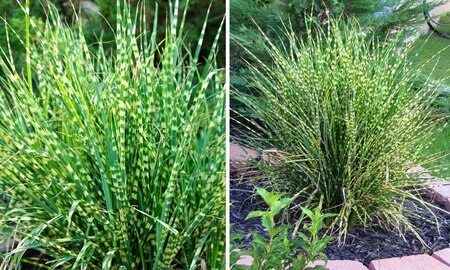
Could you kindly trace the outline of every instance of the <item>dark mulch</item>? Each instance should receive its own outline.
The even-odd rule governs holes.
[[[354,229],[348,235],[344,246],[340,245],[336,242],[331,243],[327,248],[325,253],[331,260],[358,260],[367,266],[372,260],[428,253],[450,247],[450,215],[438,210],[433,210],[440,224],[440,235],[435,225],[425,220],[434,220],[433,216],[427,212],[422,216],[424,220],[413,219],[412,223],[419,228],[420,234],[427,246],[423,246],[411,232],[407,232],[404,239],[391,232],[379,227],[363,228]],[[264,229],[258,219],[244,220],[249,212],[256,210],[266,210],[265,205],[258,196],[255,196],[254,185],[248,183],[247,178],[252,176],[252,172],[245,171],[244,173],[231,169],[230,194],[231,205],[230,212],[230,221],[232,225],[231,233],[239,233],[246,236],[241,243],[249,244],[251,241],[251,236],[250,232],[255,231],[265,234]],[[408,207],[418,207],[412,202],[410,202]],[[295,219],[290,221],[295,224]]]

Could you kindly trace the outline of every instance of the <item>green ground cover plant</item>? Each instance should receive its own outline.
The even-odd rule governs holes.
[[[420,70],[424,77],[428,77],[442,84],[440,89],[444,90],[445,87],[450,87],[450,57],[450,40],[431,35],[432,36],[422,36],[415,41],[412,46],[412,51],[409,58],[413,65]],[[443,129],[437,132],[432,135],[432,141],[430,147],[425,150],[425,154],[430,155],[434,155],[437,153],[441,153],[445,155],[443,158],[431,163],[427,166],[436,166],[435,176],[446,179],[450,179],[450,155],[448,155],[450,147],[450,129],[448,125],[450,117],[450,92],[441,92],[433,104],[434,116],[442,118],[446,118],[440,124]]]
[[[420,185],[424,183],[414,175],[407,175],[407,169],[417,165],[423,165],[438,157],[422,155],[429,144],[428,138],[438,129],[434,123],[440,120],[432,117],[431,105],[437,94],[432,83],[416,83],[421,75],[420,70],[411,67],[407,57],[408,49],[399,52],[397,48],[399,38],[379,41],[376,37],[367,36],[359,24],[352,20],[331,19],[326,28],[312,22],[307,39],[299,39],[290,26],[285,26],[284,31],[290,42],[276,46],[268,37],[264,43],[266,52],[273,60],[269,63],[247,64],[252,74],[246,79],[254,86],[255,92],[248,94],[234,89],[233,96],[246,107],[234,112],[247,122],[238,128],[243,133],[234,138],[244,145],[257,150],[278,149],[266,152],[272,162],[256,162],[274,188],[287,190],[293,193],[304,191],[300,197],[316,204],[323,195],[323,210],[339,214],[331,225],[336,227],[340,240],[345,240],[346,233],[355,226],[368,226],[376,224],[401,234],[410,229],[420,239],[420,235],[408,219],[421,215],[404,207],[406,200],[413,200],[427,207],[432,207],[419,197]]]
[[[7,202],[0,204],[0,239],[5,239],[10,245],[7,251],[0,255],[1,269],[17,269],[23,261],[42,269],[155,269],[224,269],[225,235],[225,95],[222,71],[215,65],[220,28],[206,59],[199,59],[208,15],[198,39],[191,49],[184,39],[186,9],[176,1],[170,6],[164,40],[156,39],[158,21],[148,22],[145,16],[132,16],[126,1],[117,0],[116,52],[108,59],[100,40],[97,53],[91,53],[83,34],[83,24],[76,21],[76,27],[66,27],[53,7],[48,7],[49,17],[35,44],[30,43],[30,30],[34,27],[28,16],[24,16],[26,35],[21,37],[26,50],[26,67],[23,74],[15,69],[11,47],[2,48],[0,63],[5,75],[0,81],[0,189]],[[40,253],[40,258],[26,256],[31,249]],[[29,0],[23,10],[28,11]]]
[[[450,181],[450,126],[448,123],[443,127],[442,131],[434,133],[432,136],[433,141],[431,143],[429,147],[425,150],[425,154],[431,156],[437,153],[441,153],[444,157],[429,164],[428,167],[437,167],[433,175],[434,176],[445,179]]]
[[[412,51],[409,59],[425,76],[429,76],[432,80],[437,80],[446,85],[450,86],[450,56],[450,40],[441,37],[433,36],[422,36],[415,41],[414,40]]]
[[[440,16],[438,20],[439,24],[443,24],[438,26],[437,25],[436,30],[437,30],[442,33],[445,33],[450,34],[450,12],[448,12]]]
[[[327,244],[335,238],[320,234],[324,226],[324,221],[336,215],[333,214],[321,214],[321,203],[313,210],[302,207],[302,212],[307,219],[298,220],[299,224],[303,224],[303,231],[300,232],[296,229],[292,232],[289,225],[277,224],[276,219],[283,211],[287,210],[294,200],[295,196],[289,198],[283,193],[276,193],[270,192],[262,188],[257,188],[257,193],[264,201],[269,208],[265,211],[253,211],[248,214],[247,219],[256,218],[260,218],[262,226],[267,230],[268,236],[268,241],[262,235],[256,232],[252,233],[252,245],[250,250],[241,249],[244,245],[234,244],[233,250],[240,250],[231,252],[231,261],[232,269],[268,270],[273,269],[319,270],[328,270],[325,266],[320,265],[316,266],[309,266],[317,260],[322,260],[326,263],[328,259],[324,253]],[[235,264],[244,255],[250,255],[253,259],[252,266],[240,265]],[[230,241],[235,241],[243,238],[244,236],[237,234],[233,234]]]

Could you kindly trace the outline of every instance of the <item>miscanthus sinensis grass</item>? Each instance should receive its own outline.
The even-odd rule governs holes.
[[[261,150],[273,150],[265,152],[272,161],[257,163],[274,187],[301,193],[305,202],[317,203],[323,195],[323,207],[326,212],[339,213],[332,226],[339,231],[340,239],[344,240],[347,233],[353,226],[368,226],[377,224],[401,234],[410,229],[420,238],[415,227],[410,223],[410,218],[420,217],[420,213],[406,207],[406,201],[413,200],[425,208],[432,207],[422,200],[419,193],[423,180],[407,172],[408,168],[424,164],[437,157],[423,157],[422,152],[427,147],[426,140],[435,128],[429,108],[436,95],[431,84],[416,85],[421,71],[412,69],[406,58],[409,49],[397,50],[398,39],[379,41],[368,36],[351,18],[347,24],[338,19],[331,19],[326,27],[310,23],[306,36],[300,40],[289,25],[282,30],[288,41],[279,46],[267,37],[264,45],[266,52],[271,58],[270,63],[257,60],[248,65],[252,75],[247,78],[252,87],[251,94],[233,89],[233,96],[245,107],[236,111],[240,134],[236,139],[242,144]],[[247,124],[239,124],[243,118]]]
[[[14,69],[13,56],[8,48],[3,48],[0,64],[4,74],[0,81],[0,189],[6,199],[0,210],[0,232],[3,238],[11,244],[2,256],[2,269],[15,269],[22,262],[34,264],[43,269],[199,269],[223,269],[225,241],[225,140],[224,83],[215,59],[220,29],[207,59],[199,59],[207,18],[197,43],[190,47],[182,41],[186,11],[175,1],[168,13],[170,25],[166,25],[166,34],[163,40],[156,40],[157,20],[149,30],[144,16],[132,16],[125,1],[118,0],[115,48],[111,57],[107,57],[100,42],[97,53],[91,53],[83,37],[82,23],[78,22],[74,29],[61,23],[56,11],[49,7],[49,17],[43,32],[39,32],[36,44],[30,44],[28,35],[23,39],[27,49],[27,67],[23,74]],[[41,259],[26,257],[24,253],[31,249],[42,253]],[[27,15],[26,24],[33,27]]]

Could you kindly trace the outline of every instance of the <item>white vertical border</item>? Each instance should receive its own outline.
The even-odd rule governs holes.
[[[226,242],[225,249],[226,263],[225,268],[230,270],[230,160],[229,156],[230,154],[229,150],[230,140],[230,0],[225,0],[225,5],[226,9],[225,14],[226,18],[225,27],[225,33],[226,51],[225,55],[226,79],[225,85],[226,97],[226,102],[225,106],[226,114],[226,179],[225,177],[226,185]]]

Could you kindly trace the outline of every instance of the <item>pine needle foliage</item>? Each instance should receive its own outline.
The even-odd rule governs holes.
[[[290,26],[285,26],[283,31],[289,42],[280,45],[266,37],[265,52],[273,60],[267,63],[253,59],[256,64],[247,64],[252,74],[246,79],[256,89],[250,94],[232,89],[233,96],[245,107],[235,112],[239,119],[245,119],[245,124],[238,124],[240,135],[234,138],[242,144],[264,152],[271,162],[256,162],[274,187],[295,193],[302,192],[303,201],[317,204],[323,195],[323,211],[339,213],[332,226],[339,231],[340,240],[344,240],[349,230],[356,226],[369,226],[377,224],[401,234],[410,229],[420,238],[410,220],[421,215],[404,205],[411,199],[426,208],[430,207],[419,195],[423,180],[406,172],[409,168],[426,163],[435,157],[423,157],[429,136],[435,129],[434,120],[430,120],[430,106],[436,95],[433,85],[426,83],[416,84],[421,70],[412,69],[406,57],[409,49],[397,50],[398,39],[378,41],[375,37],[368,37],[354,19],[344,23],[341,19],[330,18],[329,26],[325,27],[308,22],[308,39],[299,39]]]
[[[207,59],[199,59],[207,20],[192,51],[184,42],[184,25],[187,6],[183,9],[176,0],[169,8],[165,39],[156,40],[158,21],[148,30],[145,16],[132,16],[126,1],[117,0],[116,52],[112,58],[107,58],[100,40],[98,53],[91,54],[84,38],[81,21],[77,30],[62,24],[55,9],[48,7],[49,18],[36,44],[29,44],[28,30],[24,42],[27,49],[27,66],[26,75],[16,72],[9,48],[3,48],[0,64],[6,75],[0,80],[0,188],[8,202],[0,208],[0,231],[12,245],[1,257],[3,269],[17,269],[22,261],[43,269],[196,269],[200,266],[210,269],[223,269],[225,242],[225,136],[224,85],[220,70],[215,64],[220,29]],[[30,250],[41,252],[40,259],[23,255]],[[28,10],[28,0],[23,10]]]

